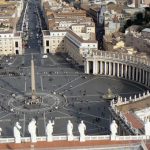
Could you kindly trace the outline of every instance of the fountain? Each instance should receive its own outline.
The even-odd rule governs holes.
[[[110,101],[117,98],[117,95],[112,92],[110,88],[109,88],[106,94],[101,97],[104,99]]]

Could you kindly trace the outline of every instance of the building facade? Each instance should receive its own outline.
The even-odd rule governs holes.
[[[0,55],[10,55],[19,54],[23,54],[24,52],[24,50],[22,46],[22,33],[20,32],[12,33],[8,33],[4,32],[6,33],[0,33]]]
[[[68,53],[75,61],[81,65],[83,65],[84,59],[88,53],[89,53],[93,50],[97,50],[98,47],[97,42],[98,41],[92,40],[84,40],[72,31],[70,30],[53,30],[51,31],[43,31],[43,53],[53,53],[53,54],[61,52],[62,53]]]

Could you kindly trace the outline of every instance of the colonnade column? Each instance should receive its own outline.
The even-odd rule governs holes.
[[[115,62],[113,64],[113,76],[115,76],[116,69]]]
[[[150,86],[150,72],[148,72],[148,86]]]
[[[107,64],[105,60],[104,66],[105,64],[104,68],[105,66],[104,73],[106,76],[107,74]]]
[[[103,72],[103,64],[101,60],[100,62],[100,74],[104,73]]]
[[[135,78],[135,67],[133,65],[132,70],[132,79],[134,82]]]
[[[145,74],[146,72],[145,80],[145,84],[148,85],[148,72],[146,70]]]
[[[123,77],[123,71],[124,73],[123,65],[122,63],[121,66],[121,77]]]
[[[125,63],[125,79],[127,79],[127,65]]]
[[[128,75],[130,81],[131,79],[131,66],[129,66]]]
[[[93,62],[93,74],[97,74],[98,70],[97,67],[97,63],[98,63],[95,59]]]
[[[112,75],[112,64],[113,63],[109,62],[109,75]]]
[[[145,73],[144,69],[141,70],[143,71],[142,75],[143,79],[142,77],[142,83],[144,83],[145,77]]]
[[[89,74],[89,61],[85,61],[84,68],[85,66],[85,73]]]
[[[117,75],[119,78],[119,74],[120,68],[119,67],[119,63],[117,63]]]
[[[136,66],[136,80],[138,83],[138,76],[139,72],[138,74],[138,68]]]
[[[142,76],[141,73],[142,75],[141,69],[140,67],[139,74],[139,82],[141,83]]]

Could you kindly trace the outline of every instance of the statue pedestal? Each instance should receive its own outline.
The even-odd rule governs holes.
[[[32,143],[36,143],[37,141],[36,137],[31,137],[31,141]]]
[[[116,140],[117,140],[116,137],[116,135],[111,135],[110,138],[111,141]]]
[[[84,136],[80,136],[80,142],[85,142],[85,134]]]
[[[20,137],[16,137],[15,139],[15,143],[21,143],[21,138]]]
[[[47,142],[52,142],[53,141],[53,137],[54,136],[50,135],[48,136],[47,137]]]
[[[73,141],[73,135],[68,135],[68,141]]]

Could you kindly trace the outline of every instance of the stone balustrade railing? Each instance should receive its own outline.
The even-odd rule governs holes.
[[[115,140],[119,141],[122,140],[120,141],[131,140],[143,140],[150,139],[150,136],[141,135],[131,136],[119,136],[117,135],[115,139]],[[85,141],[89,141],[104,140],[110,140],[110,135],[99,135],[95,136],[87,136],[85,137]],[[13,138],[0,138],[0,143],[15,143],[15,139]],[[53,141],[67,141],[67,136],[53,136]],[[21,140],[22,143],[30,142],[30,137],[22,137]],[[46,141],[46,136],[40,136],[42,137],[37,137],[37,142],[40,141]],[[79,136],[74,136],[74,140],[72,141],[79,141]]]
[[[150,97],[150,93],[147,89],[147,91],[142,93],[142,95],[139,93],[138,95],[134,95],[134,97],[132,97],[130,96],[127,100],[126,96],[125,98],[123,98],[119,96],[117,100],[117,102],[116,104],[114,100],[111,101],[111,105],[115,105],[118,106],[126,104],[133,102],[142,100],[147,98]]]
[[[128,121],[125,115],[117,109],[117,106],[116,108],[113,104],[113,106],[110,107],[112,108],[110,108],[112,113],[114,113],[117,117],[117,118],[122,120],[122,123],[123,121],[125,125],[128,126],[129,129],[135,134],[139,134],[139,133],[138,129],[137,129],[133,127],[131,122],[128,122]]]
[[[92,57],[96,58],[100,58],[100,57],[105,59],[105,58],[113,60],[117,60],[122,61],[120,60],[127,62],[129,62],[135,64],[145,64],[146,66],[150,66],[150,59],[146,58],[142,58],[139,56],[130,55],[125,53],[112,52],[108,51],[98,51],[94,53],[93,52]],[[88,59],[88,56],[87,57]]]

